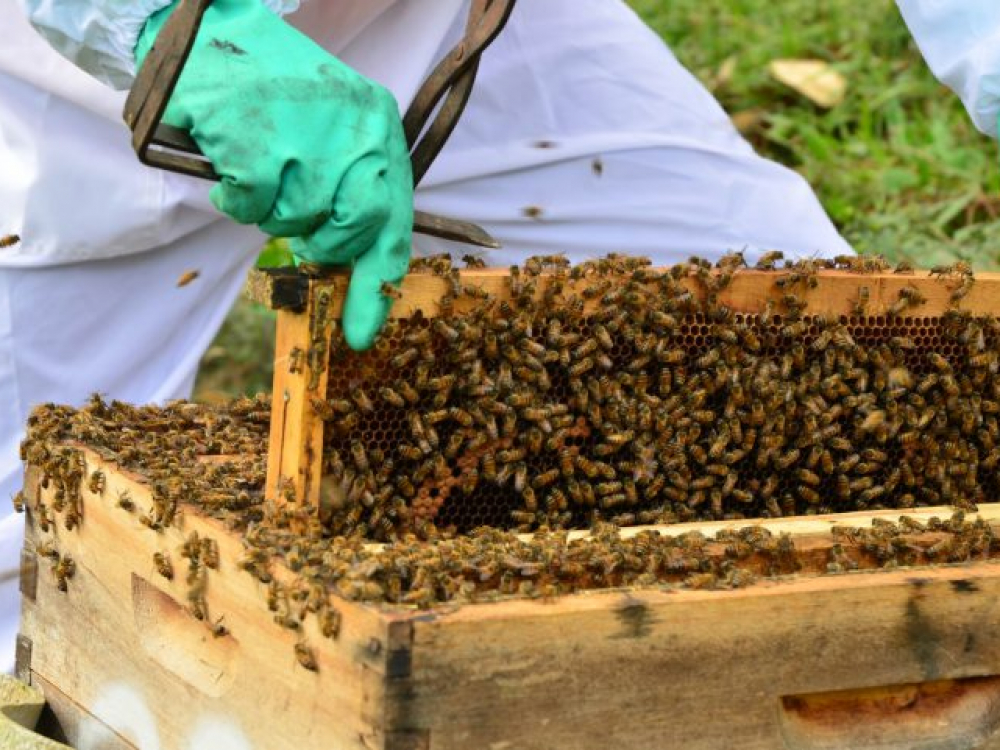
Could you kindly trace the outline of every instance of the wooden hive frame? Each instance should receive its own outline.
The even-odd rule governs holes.
[[[325,425],[311,404],[313,400],[326,398],[332,321],[339,319],[348,283],[347,275],[314,278],[291,270],[254,271],[251,281],[252,298],[277,312],[275,364],[266,496],[282,502],[290,498],[319,507]],[[839,270],[825,270],[818,272],[814,289],[796,288],[795,293],[808,304],[804,315],[851,316],[859,299],[865,298],[866,316],[883,317],[899,299],[901,290],[914,286],[927,300],[906,313],[906,317],[935,318],[956,307],[950,298],[960,279],[930,277],[925,270],[909,274],[885,273],[862,274]],[[792,271],[764,271],[749,269],[738,271],[717,299],[736,313],[761,314],[769,303],[777,304],[784,292],[775,282]],[[448,293],[448,281],[428,272],[407,275],[390,315],[404,320],[419,313],[430,319],[439,315],[439,301]],[[975,315],[996,315],[1000,296],[1000,273],[977,274],[972,288],[961,302],[961,309]],[[481,288],[498,300],[510,299],[509,270],[497,268],[461,270],[461,283]],[[683,281],[694,295],[704,298],[704,285],[692,276]],[[453,311],[460,315],[467,300],[458,300]],[[545,274],[540,277],[537,294],[545,292]]]

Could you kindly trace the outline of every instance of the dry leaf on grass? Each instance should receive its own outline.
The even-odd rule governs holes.
[[[843,101],[847,90],[847,80],[826,62],[821,60],[784,59],[771,61],[767,69],[773,78],[804,96],[817,105],[824,108],[831,108]]]

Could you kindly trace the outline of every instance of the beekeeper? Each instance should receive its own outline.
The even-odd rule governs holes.
[[[189,128],[224,179],[219,186],[140,166],[121,118],[123,92],[173,6],[162,0],[0,0],[0,235],[19,234],[21,242],[0,255],[0,668],[11,668],[18,607],[15,579],[22,526],[5,502],[21,483],[17,447],[30,406],[45,401],[79,403],[94,391],[139,404],[189,395],[200,357],[217,331],[267,233],[294,236],[293,251],[314,261],[355,263],[344,327],[353,346],[368,345],[388,310],[379,284],[400,278],[409,252],[412,199],[399,117],[434,64],[462,33],[466,0],[325,0],[215,0],[168,112],[168,121]],[[491,264],[510,264],[530,254],[564,252],[574,260],[625,250],[667,263],[695,254],[711,258],[733,249],[783,249],[793,256],[849,252],[806,183],[792,171],[756,155],[712,98],[621,0],[520,0],[505,32],[486,54],[465,116],[415,196],[417,208],[480,223],[505,246],[484,258]],[[981,128],[993,131],[1000,66],[1000,5],[989,0],[900,0],[908,20],[946,81],[962,93]],[[415,237],[418,254],[450,249],[445,242]],[[178,290],[175,279],[191,269],[201,272],[196,282]]]

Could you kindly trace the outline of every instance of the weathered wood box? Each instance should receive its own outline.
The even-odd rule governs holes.
[[[72,530],[47,514],[59,490],[38,465],[29,465],[27,485],[28,528],[22,575],[23,609],[18,669],[20,676],[43,690],[69,742],[77,748],[256,748],[462,749],[567,748],[1000,748],[1000,568],[992,533],[1000,522],[1000,506],[979,504],[978,545],[967,546],[962,564],[932,565],[941,546],[963,544],[938,525],[915,530],[906,544],[916,566],[883,569],[880,550],[833,527],[862,527],[901,516],[893,510],[769,519],[733,519],[657,528],[664,534],[764,526],[794,546],[794,574],[768,576],[747,587],[718,589],[649,585],[433,606],[363,603],[332,594],[339,627],[325,634],[317,617],[305,618],[294,630],[278,625],[268,607],[268,585],[245,571],[242,535],[182,502],[172,525],[149,529],[157,500],[149,479],[76,442],[81,477],[103,477],[80,485],[81,522]],[[275,504],[316,493],[323,470],[307,435],[323,425],[309,410],[310,396],[325,398],[325,368],[293,367],[325,334],[327,324],[312,317],[317,282],[292,281],[304,294],[280,327],[269,468],[269,498]],[[849,316],[862,285],[873,316],[881,315],[908,284],[926,288],[926,317],[940,315],[948,305],[948,286],[919,277],[830,273],[808,294],[830,314]],[[203,589],[206,619],[192,618],[191,589],[178,555],[193,531],[216,542],[219,555]],[[724,293],[735,310],[758,315],[773,292],[746,272]],[[999,279],[980,277],[963,305],[979,316],[992,313]],[[948,507],[907,509],[915,521],[951,516]],[[745,566],[760,573],[787,573],[749,555]],[[856,572],[825,576],[832,560],[849,561]],[[174,560],[173,578],[165,576],[153,557],[158,553]],[[727,557],[726,542],[707,542],[707,556]],[[269,573],[280,582],[295,575],[277,564]],[[57,564],[69,557],[75,565],[71,578]],[[52,544],[60,557],[45,557]]]
[[[831,576],[801,576],[730,591],[631,590],[583,593],[548,601],[513,601],[420,611],[336,601],[343,620],[336,641],[321,637],[310,620],[305,625],[320,671],[302,669],[293,655],[298,636],[276,625],[264,604],[264,585],[237,568],[242,545],[215,522],[186,514],[181,528],[152,534],[115,504],[116,491],[127,490],[141,507],[144,484],[108,468],[108,490],[103,497],[86,494],[86,519],[78,531],[60,534],[59,545],[78,567],[65,592],[31,548],[40,535],[31,523],[24,568],[19,675],[42,689],[72,745],[81,748],[394,748],[785,748],[1000,748],[1000,566],[993,562]],[[185,584],[160,577],[152,560],[156,551],[174,554],[191,529],[218,540],[222,560],[207,593],[212,617],[223,617],[230,634],[218,638],[187,612]],[[828,526],[851,518],[784,521],[802,548],[830,546]],[[1000,521],[1000,508],[982,508],[985,514]]]

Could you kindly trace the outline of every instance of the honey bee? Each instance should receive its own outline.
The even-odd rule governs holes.
[[[510,513],[510,517],[515,524],[519,526],[526,526],[535,522],[535,513],[530,511],[511,510]]]
[[[543,217],[544,211],[540,206],[532,205],[524,207],[521,211],[522,215],[533,220],[538,220]]]
[[[172,564],[168,556],[161,552],[156,552],[153,557],[156,570],[160,575],[168,580],[173,580],[174,576],[174,572]]]
[[[869,413],[862,422],[858,428],[863,432],[872,432],[884,425],[887,417],[886,412],[881,410],[876,410]]]
[[[392,358],[390,362],[391,367],[395,369],[401,369],[406,367],[414,362],[419,358],[420,354],[419,350],[415,347],[410,347]]]
[[[397,408],[401,408],[405,407],[407,403],[403,396],[402,396],[390,387],[383,387],[378,391],[384,401]]]
[[[776,269],[778,262],[784,259],[784,255],[782,251],[769,251],[762,254],[756,264],[756,269],[772,271]]]
[[[200,271],[196,270],[188,270],[181,274],[176,283],[176,288],[181,288],[185,287],[200,277]]]
[[[380,287],[380,293],[387,298],[394,300],[398,300],[402,298],[402,293],[398,287],[398,286],[388,282],[383,282]]]
[[[805,485],[799,485],[796,489],[798,496],[810,504],[815,505],[821,503],[821,497],[815,490]]]
[[[351,443],[351,456],[358,471],[363,472],[369,471],[370,466],[367,454],[363,445],[360,440],[353,440]]]
[[[901,290],[898,299],[886,309],[887,314],[891,316],[897,316],[902,315],[908,308],[917,306],[925,301],[924,296],[914,287],[908,287]]]
[[[967,276],[972,274],[972,270],[968,263],[961,260],[950,265],[937,265],[932,267],[927,276],[936,276],[940,279],[949,276]]]
[[[798,448],[793,448],[780,456],[775,462],[776,467],[781,470],[787,469],[800,459],[801,452]]]
[[[211,633],[214,638],[220,638],[229,635],[229,630],[223,623],[224,617],[219,617],[211,626]]]
[[[864,317],[867,313],[867,309],[870,299],[870,288],[866,286],[861,286],[858,290],[858,297],[852,305],[851,314],[856,317]]]
[[[965,275],[960,282],[951,292],[949,298],[951,304],[956,305],[969,294],[975,282],[974,276],[969,275]]]
[[[467,495],[472,494],[479,484],[479,471],[473,468],[465,471],[462,475],[460,481],[461,482],[460,487],[463,493]]]
[[[360,388],[352,389],[351,396],[353,401],[362,412],[369,413],[374,412],[374,406],[370,399],[367,395],[364,390]]]
[[[88,482],[88,490],[94,494],[103,495],[106,488],[106,476],[101,470],[95,470],[90,476]]]
[[[552,469],[535,476],[532,482],[532,487],[539,489],[546,487],[557,481],[560,476],[560,469]]]
[[[0,249],[10,248],[20,242],[20,238],[17,234],[13,234],[0,237]]]
[[[314,672],[319,672],[319,667],[313,649],[302,641],[298,641],[295,645],[294,649],[296,658],[299,665],[308,670]]]
[[[812,471],[802,468],[797,471],[796,475],[799,480],[805,484],[813,487],[818,486],[821,482],[820,477]]]
[[[686,578],[683,583],[685,587],[697,590],[708,589],[714,589],[718,586],[719,580],[715,573],[711,572],[693,573]]]
[[[214,539],[205,536],[201,541],[201,548],[200,559],[207,568],[216,570],[219,568],[220,560],[218,545]]]
[[[320,631],[324,637],[335,640],[339,637],[342,621],[342,614],[330,605],[322,609],[320,616]]]
[[[68,554],[60,556],[57,554],[52,560],[52,571],[57,583],[58,590],[64,593],[68,591],[68,582],[75,576],[76,568],[75,561]]]

